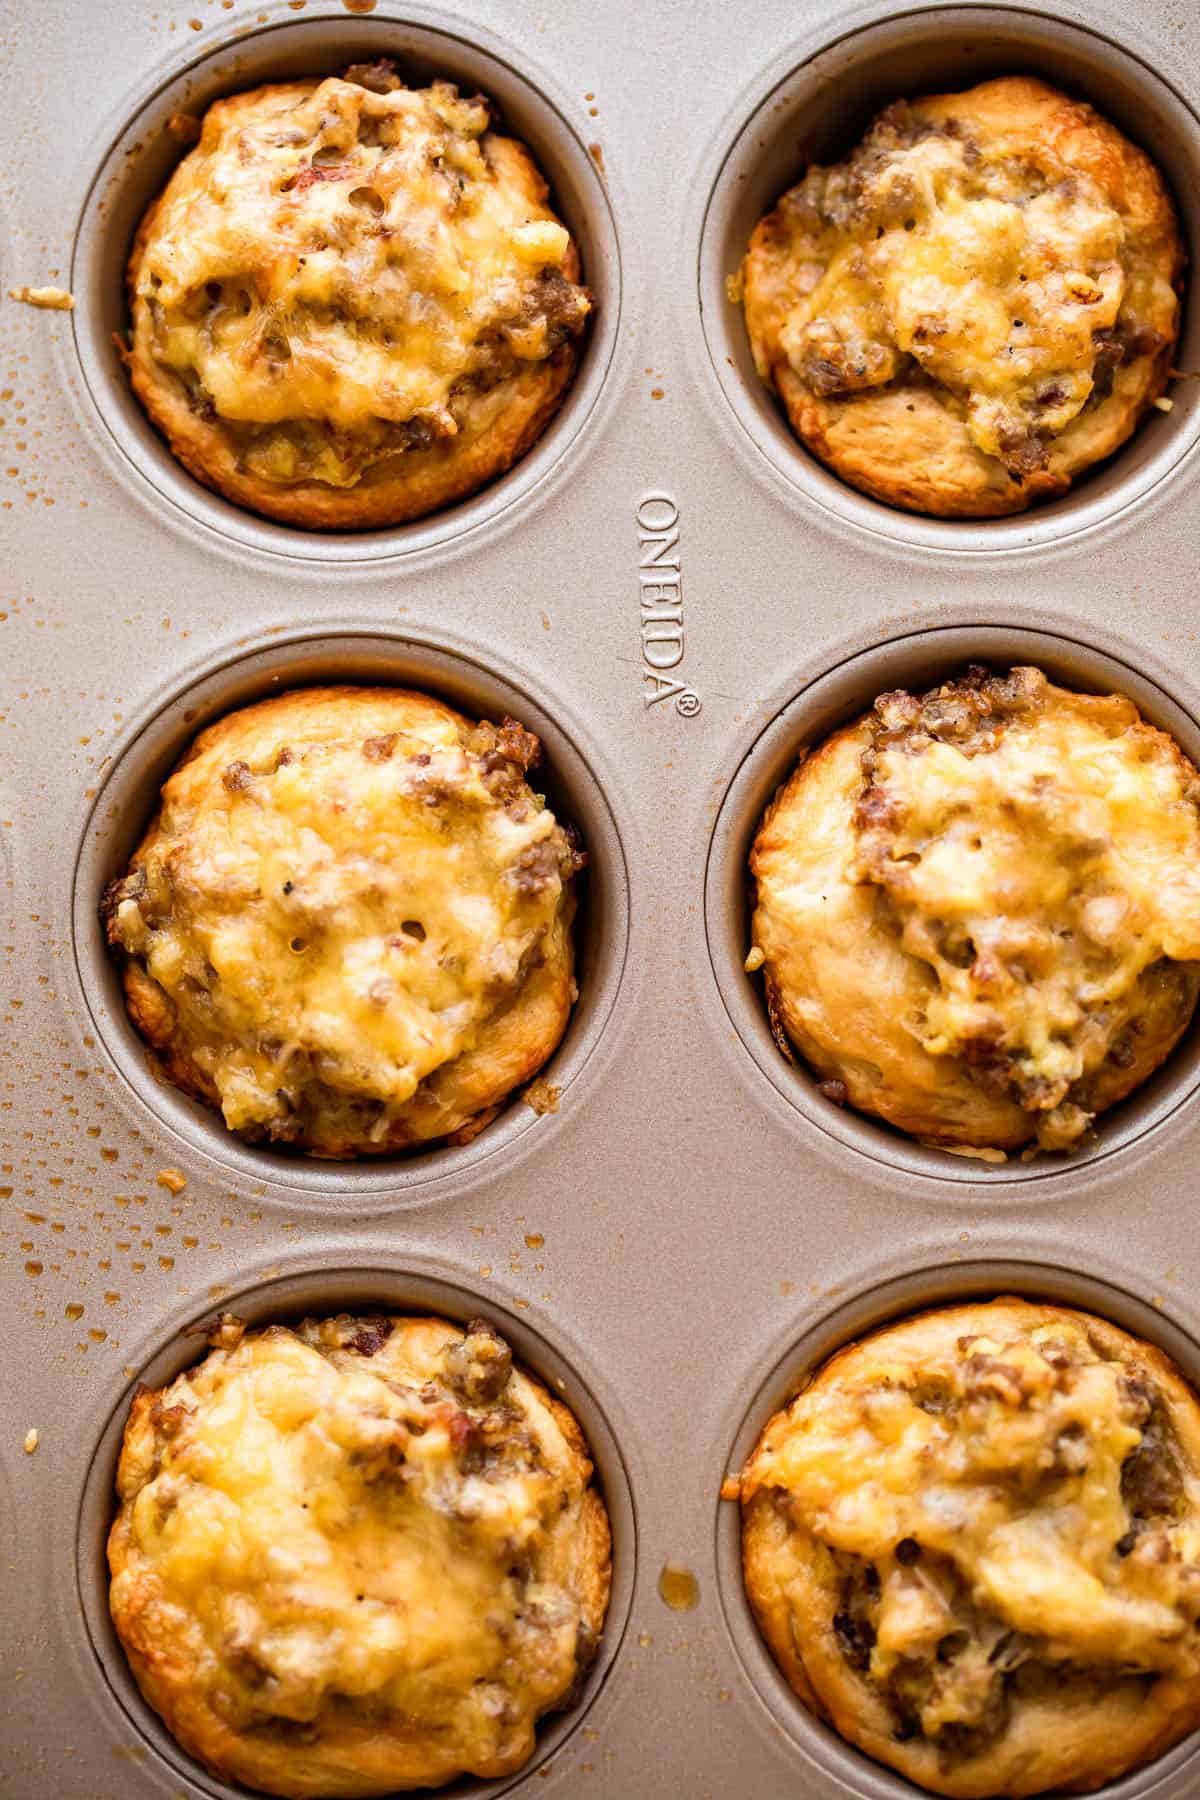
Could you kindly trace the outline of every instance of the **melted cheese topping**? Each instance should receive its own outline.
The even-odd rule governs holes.
[[[173,1034],[217,1097],[229,1128],[286,1137],[321,1135],[321,1114],[350,1110],[363,1134],[383,1144],[429,1077],[473,1052],[491,1023],[518,1000],[530,975],[547,958],[563,962],[575,857],[553,815],[521,778],[538,745],[518,728],[469,727],[459,716],[422,697],[368,690],[313,690],[231,716],[205,738],[164,788],[162,811],[129,874],[107,898],[110,939],[141,965],[170,1005]]]
[[[1132,702],[1052,691],[1039,670],[1016,670],[1010,678],[959,691],[952,683],[919,702],[902,693],[878,702],[873,746],[865,755],[869,784],[859,802],[861,847],[853,878],[879,884],[895,913],[903,950],[929,964],[937,979],[914,1031],[931,1055],[964,1056],[1016,1088],[1024,1103],[1047,1115],[1043,1136],[1070,1140],[1090,1122],[1078,1106],[1058,1111],[1075,1084],[1097,1067],[1135,1020],[1140,977],[1160,959],[1200,960],[1200,783],[1171,740],[1143,725]]]
[[[905,1767],[906,1744],[937,1744],[943,1774],[1010,1737],[1016,1747],[1013,1765],[988,1764],[997,1786],[930,1782],[948,1793],[1034,1792],[1020,1716],[1056,1695],[1064,1707],[1096,1708],[1080,1725],[1081,1743],[1093,1754],[1108,1695],[1149,1696],[1158,1677],[1200,1682],[1200,1520],[1190,1451],[1175,1434],[1181,1424],[1193,1445],[1200,1414],[1173,1372],[1165,1388],[1132,1341],[1077,1314],[1003,1301],[923,1317],[880,1333],[834,1359],[764,1433],[740,1483],[743,1502],[770,1505],[778,1519],[769,1568],[755,1573],[783,1596],[798,1650],[819,1685],[826,1655],[866,1688],[894,1728],[871,1749]],[[810,1578],[824,1597],[814,1610]]]
[[[565,1695],[596,1644],[594,1597],[576,1586],[575,1561],[586,1548],[579,1514],[591,1467],[565,1440],[543,1394],[512,1366],[507,1345],[479,1322],[464,1334],[436,1321],[342,1319],[246,1334],[226,1321],[211,1354],[162,1393],[137,1400],[117,1477],[122,1510],[113,1537],[121,1546],[112,1592],[113,1615],[134,1651],[187,1670],[190,1708],[202,1703],[232,1733],[302,1746],[354,1746],[345,1724],[357,1712],[383,1752],[373,1787],[338,1778],[319,1788],[321,1793],[387,1792],[389,1738],[396,1783],[408,1786],[411,1746],[425,1744],[437,1776],[522,1761],[532,1748],[534,1720]]]
[[[1149,1073],[1180,1033],[1195,1002],[1200,951],[1200,778],[1169,737],[1144,723],[1126,699],[1075,694],[1052,686],[1039,670],[1019,668],[1000,678],[979,670],[919,697],[901,691],[881,697],[871,715],[827,746],[847,767],[826,792],[821,785],[835,765],[821,753],[798,771],[761,830],[753,861],[759,887],[753,934],[773,1005],[826,1075],[839,1078],[838,1037],[862,1027],[845,1069],[885,1050],[902,1064],[910,1045],[944,1065],[947,1087],[968,1084],[993,1101],[1025,1110],[1043,1148],[1063,1149],[1078,1141],[1099,1109],[1128,1090],[1127,1068]],[[810,779],[818,806],[842,809],[822,825],[829,842],[806,845],[792,835],[812,831],[803,795]],[[942,1117],[904,1119],[906,1129],[960,1143],[978,1142],[956,1131],[953,1107]],[[815,932],[837,937],[839,966],[827,969],[800,941]],[[886,1096],[876,1105],[859,1083],[853,1096],[887,1115]],[[937,1070],[923,1062],[916,1077],[936,1089]],[[862,1007],[856,1022],[837,1017],[847,1005]],[[1014,1123],[997,1117],[1004,1143]],[[851,786],[855,746],[861,779]]]
[[[182,380],[196,409],[229,427],[241,446],[243,466],[270,482],[316,481],[350,487],[378,459],[456,436],[463,398],[551,357],[565,338],[580,333],[590,307],[587,294],[563,273],[574,254],[569,235],[546,203],[544,186],[516,146],[488,131],[488,106],[441,81],[422,91],[404,88],[384,64],[341,78],[271,87],[211,107],[198,145],[182,162],[153,213],[135,269],[135,327],[155,362]]]
[[[1050,444],[1111,388],[1114,368],[1160,351],[1173,340],[1177,315],[1173,256],[1164,250],[1170,207],[1151,165],[1094,114],[1037,83],[1008,79],[963,94],[894,105],[881,115],[846,163],[811,169],[760,227],[743,271],[747,320],[760,374],[769,381],[776,361],[783,362],[811,394],[842,403],[892,387],[923,386],[964,423],[971,445],[1020,477],[1046,464]]]

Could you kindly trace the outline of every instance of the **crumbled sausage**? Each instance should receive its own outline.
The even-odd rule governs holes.
[[[470,1404],[489,1405],[495,1402],[508,1384],[512,1370],[512,1357],[510,1347],[484,1320],[470,1321],[463,1339],[447,1347],[443,1359],[448,1385]]]

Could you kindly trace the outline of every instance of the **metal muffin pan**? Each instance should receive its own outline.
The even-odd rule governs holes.
[[[737,269],[753,226],[792,182],[802,161],[835,161],[853,147],[876,112],[898,95],[956,91],[1003,73],[1033,73],[1092,103],[1152,155],[1169,182],[1190,244],[1200,243],[1200,122],[1190,104],[1170,83],[1170,62],[1157,68],[1122,46],[1110,26],[1097,29],[1024,6],[953,5],[903,8],[841,32],[822,33],[799,66],[785,56],[777,79],[752,107],[714,182],[700,243],[701,294],[710,356],[727,398],[752,441],[785,478],[853,524],[911,543],[946,549],[972,548],[972,524],[910,516],[859,494],[805,453],[755,374],[747,338],[736,311],[725,303],[725,278]],[[1200,438],[1200,395],[1190,386],[1177,394],[1173,413],[1149,420],[1126,451],[1079,482],[1070,493],[1028,513],[992,522],[987,535],[990,549],[1056,542],[1130,506],[1166,476]],[[1192,368],[1200,354],[1200,290],[1193,284],[1187,299],[1178,355],[1180,367]]]
[[[1070,636],[1071,621],[1064,621],[1063,632],[993,625],[941,626],[888,639],[817,677],[772,721],[747,754],[727,792],[713,836],[706,878],[706,916],[713,967],[733,1024],[766,1076],[814,1125],[869,1156],[931,1179],[971,1182],[1033,1180],[1076,1169],[1132,1143],[1184,1104],[1200,1082],[1200,1019],[1193,1023],[1169,1060],[1124,1103],[1101,1117],[1088,1143],[1069,1155],[1013,1153],[996,1164],[921,1145],[900,1131],[824,1099],[800,1059],[789,1063],[772,1037],[760,979],[748,977],[743,967],[751,934],[752,886],[747,864],[763,812],[805,752],[870,709],[876,696],[898,686],[920,692],[962,670],[972,660],[998,668],[1032,663],[1067,689],[1127,694],[1148,721],[1171,734],[1193,761],[1200,765],[1200,725],[1129,660],[1120,660]]]
[[[513,1314],[492,1304],[486,1310],[521,1362],[570,1405],[587,1436],[613,1530],[613,1582],[608,1623],[578,1706],[547,1719],[525,1779],[537,1770],[581,1724],[618,1656],[628,1617],[636,1565],[635,1514],[628,1478],[611,1424],[572,1360],[566,1360]],[[411,1268],[402,1275],[381,1266],[339,1269],[295,1259],[296,1271],[230,1294],[227,1306],[250,1325],[360,1311],[433,1314],[465,1323],[485,1306],[479,1292]],[[112,1515],[112,1495],[125,1421],[135,1383],[124,1389],[86,1463],[79,1519],[78,1595],[96,1659],[127,1719],[164,1760],[195,1781],[195,1767],[144,1701],[130,1671],[108,1613],[104,1547]],[[168,1339],[137,1371],[137,1380],[158,1388],[196,1360],[197,1341],[187,1334],[197,1319],[181,1319]],[[441,1790],[450,1796],[497,1796],[512,1790],[514,1779],[463,1781]],[[245,1790],[201,1774],[199,1790],[220,1800],[228,1800]]]
[[[769,1419],[807,1385],[822,1363],[844,1345],[924,1308],[1016,1293],[1035,1301],[1074,1306],[1103,1316],[1146,1339],[1156,1341],[1175,1358],[1193,1382],[1200,1381],[1200,1356],[1193,1341],[1166,1322],[1162,1315],[1111,1281],[1038,1261],[1015,1258],[978,1261],[913,1267],[854,1294],[797,1342],[789,1342],[764,1378],[748,1411],[738,1419],[728,1458],[730,1470],[740,1470]],[[816,1720],[790,1689],[757,1630],[741,1578],[740,1508],[724,1505],[717,1520],[716,1561],[726,1624],[741,1656],[745,1671],[769,1713],[784,1725],[812,1779],[836,1780],[845,1768],[845,1746],[832,1728]],[[1119,1800],[1150,1792],[1169,1770],[1192,1785],[1179,1790],[1194,1793],[1200,1759],[1200,1740],[1181,1743],[1146,1772],[1107,1786],[1102,1792]],[[874,1800],[912,1800],[914,1784],[861,1758],[853,1791]]]
[[[302,686],[341,682],[415,687],[434,693],[472,717],[517,717],[540,737],[544,756],[531,775],[560,818],[578,827],[589,863],[577,881],[576,982],[580,993],[562,1041],[541,1074],[573,1107],[577,1080],[616,1000],[628,938],[628,889],[619,835],[595,775],[565,731],[560,713],[545,714],[534,698],[500,675],[498,654],[485,665],[421,641],[380,631],[338,634],[308,630],[209,669],[135,727],[111,763],[84,828],[75,880],[73,948],[85,1006],[107,1050],[148,1110],[184,1142],[208,1157],[269,1185],[297,1188],[335,1200],[387,1196],[386,1204],[514,1143],[534,1127],[536,1114],[517,1098],[469,1144],[333,1164],[243,1143],[226,1129],[217,1113],[163,1082],[125,1010],[119,968],[107,950],[94,896],[123,871],[156,807],[162,783],[200,731],[230,709]]]
[[[1195,753],[1200,744],[1200,651],[1190,597],[1200,505],[1195,384],[1071,497],[1018,519],[949,525],[890,512],[840,486],[796,446],[753,381],[723,282],[750,224],[815,151],[844,146],[878,99],[1021,65],[1092,97],[1153,151],[1173,182],[1194,252],[1200,241],[1200,34],[1172,0],[1033,8],[762,0],[733,18],[721,0],[536,8],[524,0],[482,0],[460,16],[385,0],[363,15],[334,0],[47,1],[32,26],[17,0],[0,0],[3,282],[73,284],[74,315],[0,304],[0,530],[3,534],[0,873],[9,899],[0,1084],[0,1278],[8,1378],[0,1385],[1,1793],[17,1800],[186,1800],[228,1792],[174,1747],[137,1697],[105,1619],[101,1543],[120,1420],[136,1379],[160,1379],[199,1352],[181,1329],[232,1305],[255,1320],[345,1305],[407,1304],[491,1317],[532,1367],[563,1383],[591,1438],[615,1524],[617,1585],[603,1658],[576,1713],[551,1721],[514,1794],[896,1800],[909,1790],[801,1712],[755,1636],[737,1578],[737,1509],[717,1499],[721,1479],[816,1357],[895,1312],[969,1293],[1020,1291],[1090,1304],[1171,1348],[1200,1379],[1200,1266],[1191,1199],[1200,1130],[1196,1033],[1080,1156],[987,1167],[925,1150],[822,1103],[767,1039],[744,952],[743,858],[760,806],[803,744],[902,680],[932,678],[971,657],[1033,657],[1070,684],[1122,687]],[[346,1168],[239,1145],[210,1115],[152,1081],[100,947],[93,909],[186,737],[223,709],[296,680],[411,679],[478,713],[510,709],[544,737],[550,792],[589,840],[579,1008],[551,1071],[560,1111],[538,1118],[519,1099],[471,1146]],[[138,210],[179,152],[160,129],[172,110],[275,75],[327,70],[384,51],[487,88],[534,147],[579,238],[599,307],[576,386],[532,455],[475,501],[396,532],[317,537],[240,514],[178,470],[125,393],[105,335],[121,322],[124,252]],[[1197,1792],[1195,1741],[1111,1791],[1179,1800]],[[679,563],[681,620],[643,635],[639,575]],[[667,1562],[693,1570],[700,1603],[675,1613],[657,1591]],[[1180,366],[1200,366],[1195,284]]]
[[[345,13],[301,18],[286,4],[230,36],[224,32],[175,74],[158,77],[122,101],[110,147],[82,203],[69,279],[77,300],[76,344],[90,395],[116,446],[154,490],[154,504],[168,500],[220,532],[281,554],[323,556],[338,561],[396,555],[461,535],[520,500],[563,460],[595,403],[613,352],[620,321],[620,265],[612,210],[599,168],[553,98],[481,33],[463,36],[460,23],[395,25],[360,17],[353,37],[356,60],[390,54],[412,82],[450,78],[466,92],[483,91],[495,102],[501,126],[528,144],[552,188],[560,214],[571,229],[598,309],[584,366],[547,432],[518,466],[475,497],[405,526],[372,532],[313,533],[259,519],[198,484],[178,465],[134,396],[113,342],[128,320],[124,273],[130,242],[145,208],[162,188],[183,152],[167,126],[174,114],[199,116],[216,99],[263,83],[339,73],[346,65]]]

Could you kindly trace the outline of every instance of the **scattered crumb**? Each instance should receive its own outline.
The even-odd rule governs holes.
[[[651,390],[650,397],[654,400],[661,400],[664,396],[664,390],[661,388],[656,388]]]
[[[744,968],[747,973],[753,974],[763,967],[766,961],[765,953],[760,946],[754,945],[745,959]]]
[[[539,1077],[525,1090],[524,1099],[534,1112],[540,1116],[558,1112],[561,1090],[547,1082],[544,1077]]]
[[[545,1240],[543,1234],[539,1233],[527,1233],[524,1240],[527,1247],[531,1249],[537,1249],[543,1247]]]
[[[54,310],[73,310],[75,303],[74,296],[67,290],[51,286],[41,287],[22,286],[8,289],[10,299],[39,308]]]
[[[1174,401],[1166,396],[1160,396],[1155,399],[1153,403],[1156,408],[1163,412],[1168,413],[1174,410]]]
[[[641,1648],[647,1648],[651,1647],[653,1641],[651,1633],[643,1632],[638,1635],[638,1643]]]
[[[23,1447],[25,1455],[31,1455],[35,1453],[40,1441],[40,1433],[38,1429],[30,1427],[23,1440]]]
[[[176,142],[186,145],[194,144],[199,140],[202,128],[200,119],[191,113],[179,112],[171,115],[166,124],[166,131]]]
[[[605,173],[605,166],[602,147],[600,143],[594,142],[588,145],[589,152],[601,173]]]
[[[157,1184],[173,1194],[178,1194],[183,1191],[187,1183],[187,1177],[179,1170],[175,1168],[167,1168],[160,1171],[157,1176]]]
[[[744,293],[743,276],[740,268],[734,273],[726,276],[725,287],[728,300],[733,304],[741,304]]]

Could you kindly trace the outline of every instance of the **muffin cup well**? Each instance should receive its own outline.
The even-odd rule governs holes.
[[[1126,1100],[1099,1117],[1087,1145],[1069,1155],[1040,1152],[1026,1160],[1017,1152],[1000,1164],[925,1146],[881,1122],[825,1099],[801,1059],[789,1064],[772,1036],[760,979],[745,973],[752,907],[748,864],[751,848],[765,809],[802,754],[869,710],[878,695],[900,686],[920,692],[977,661],[998,668],[1024,663],[1037,665],[1064,688],[1127,695],[1150,723],[1171,734],[1192,761],[1200,767],[1200,724],[1155,683],[1115,657],[1055,632],[997,625],[937,627],[885,641],[850,658],[806,686],[767,726],[737,769],[720,808],[710,844],[705,893],[706,927],[711,961],[725,1007],[742,1042],[772,1085],[812,1126],[865,1155],[914,1176],[992,1186],[1037,1181],[1093,1163],[1144,1137],[1185,1103],[1200,1083],[1200,1016],[1195,1018],[1165,1064]]]
[[[597,1391],[597,1378],[580,1373],[575,1356],[561,1354],[547,1338],[501,1304],[438,1274],[404,1273],[380,1263],[375,1266],[307,1267],[228,1294],[199,1314],[181,1318],[175,1330],[141,1366],[107,1418],[90,1458],[79,1504],[76,1563],[79,1602],[98,1670],[116,1703],[145,1744],[197,1790],[215,1800],[238,1800],[247,1793],[202,1770],[178,1745],[140,1693],[111,1620],[108,1605],[107,1534],[116,1510],[115,1475],[131,1400],[138,1383],[158,1389],[206,1354],[201,1330],[226,1310],[253,1327],[345,1312],[390,1312],[434,1315],[465,1324],[471,1317],[485,1317],[511,1345],[515,1358],[571,1409],[583,1431],[610,1521],[613,1542],[612,1589],[599,1651],[576,1705],[560,1714],[547,1714],[532,1758],[518,1774],[491,1783],[465,1778],[437,1790],[451,1800],[504,1794],[531,1776],[565,1744],[599,1694],[617,1658],[628,1617],[636,1569],[636,1523],[633,1494],[618,1442]]]
[[[159,511],[177,509],[240,544],[277,554],[350,563],[423,551],[463,536],[529,495],[561,463],[594,408],[617,342],[620,310],[620,262],[613,215],[602,174],[553,99],[509,61],[504,47],[418,6],[354,16],[335,0],[314,0],[303,19],[276,20],[256,29],[237,28],[234,39],[168,72],[156,87],[131,99],[79,211],[70,276],[76,349],[87,389],[111,444],[121,453],[122,470]],[[550,188],[551,202],[572,233],[597,310],[580,347],[580,361],[562,405],[536,444],[507,472],[465,501],[407,524],[372,531],[320,532],[274,523],[242,509],[194,480],[173,455],[136,398],[113,341],[130,323],[125,284],[128,255],[139,221],[189,147],[172,134],[168,122],[177,115],[199,116],[216,98],[267,83],[340,73],[348,64],[390,56],[412,82],[448,78],[468,93],[483,92],[494,102],[504,128],[527,145]]]
[[[1193,381],[1170,385],[1171,412],[1151,411],[1116,455],[1079,478],[1068,494],[1006,519],[953,521],[908,514],[860,494],[809,453],[792,432],[779,402],[756,373],[740,305],[729,299],[726,283],[739,269],[754,227],[811,163],[838,160],[853,148],[877,111],[895,99],[960,90],[1001,74],[1030,73],[1092,104],[1156,161],[1175,197],[1185,245],[1200,246],[1200,121],[1166,81],[1121,44],[1042,12],[1007,6],[961,4],[908,10],[848,33],[797,47],[745,103],[709,193],[699,244],[699,301],[712,371],[759,459],[764,457],[786,489],[867,532],[951,553],[1025,549],[1054,543],[1126,511],[1173,471],[1200,438],[1200,396]],[[1176,366],[1185,371],[1200,366],[1200,288],[1194,280],[1185,289]]]
[[[1007,1296],[1064,1305],[1096,1314],[1168,1353],[1192,1386],[1200,1389],[1200,1345],[1162,1309],[1162,1297],[1054,1263],[997,1256],[993,1259],[927,1264],[863,1288],[799,1332],[760,1375],[756,1392],[729,1445],[725,1470],[739,1474],[768,1420],[806,1386],[813,1374],[840,1348],[902,1318],[941,1306]],[[724,1622],[748,1678],[770,1715],[788,1737],[803,1768],[814,1769],[856,1800],[912,1800],[921,1790],[857,1750],[807,1708],[789,1686],[760,1634],[743,1585],[741,1550],[741,1510],[736,1502],[722,1501],[717,1505],[715,1557]],[[1102,1790],[1112,1800],[1137,1800],[1152,1792],[1167,1800],[1181,1800],[1195,1791],[1200,1737],[1194,1734],[1162,1757]]]
[[[545,759],[532,776],[559,819],[579,828],[589,864],[577,880],[578,910],[573,927],[579,995],[562,1040],[540,1073],[571,1106],[579,1097],[571,1092],[612,1010],[624,963],[628,931],[628,889],[619,833],[601,785],[559,718],[553,700],[538,702],[481,664],[419,638],[349,632],[299,635],[211,667],[137,726],[113,762],[84,828],[76,865],[73,912],[76,969],[98,1037],[134,1094],[175,1136],[245,1177],[361,1206],[377,1195],[384,1206],[401,1203],[422,1188],[458,1175],[499,1150],[512,1147],[533,1128],[553,1128],[554,1117],[539,1118],[516,1092],[495,1120],[467,1145],[432,1145],[401,1156],[323,1162],[286,1149],[248,1145],[227,1129],[219,1113],[166,1084],[126,1011],[119,965],[107,948],[97,909],[108,881],[123,873],[158,802],[161,786],[195,737],[213,720],[275,692],[328,682],[407,686],[427,690],[472,717],[498,719],[509,713],[541,739]]]

